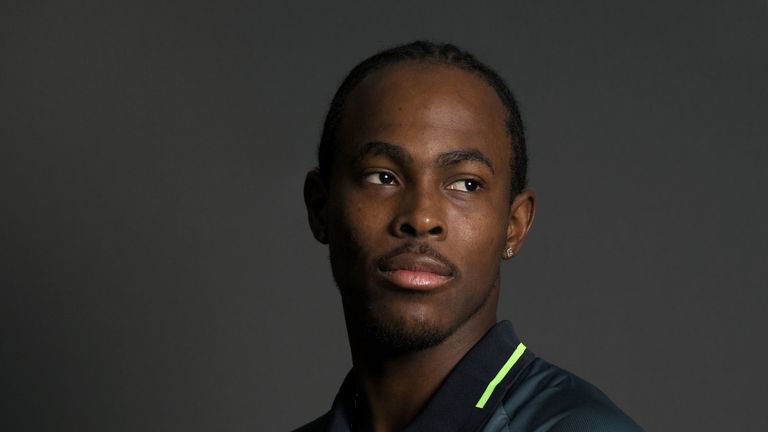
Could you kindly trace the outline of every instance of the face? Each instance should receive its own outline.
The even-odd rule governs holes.
[[[500,259],[507,247],[519,248],[533,217],[533,199],[528,193],[520,194],[510,205],[510,192],[512,148],[506,126],[506,110],[490,85],[472,73],[450,66],[410,62],[389,66],[366,77],[349,95],[338,131],[334,167],[329,184],[320,184],[319,179],[308,176],[306,194],[312,228],[318,238],[328,242],[333,273],[341,293],[347,322],[353,331],[363,331],[381,344],[395,350],[422,349],[439,343],[472,319],[495,319]]]

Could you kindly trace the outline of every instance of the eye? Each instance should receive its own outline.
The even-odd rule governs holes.
[[[364,176],[365,181],[375,184],[387,185],[396,184],[396,179],[394,175],[388,172],[376,172],[370,173]]]
[[[471,179],[462,179],[451,183],[448,187],[448,189],[461,191],[464,192],[473,192],[481,188],[482,186],[479,181]]]

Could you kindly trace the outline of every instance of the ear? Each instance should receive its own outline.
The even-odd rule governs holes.
[[[509,219],[507,229],[505,250],[501,255],[508,259],[518,253],[533,223],[535,216],[535,193],[529,189],[518,194],[510,205]],[[513,252],[509,255],[507,251]]]
[[[324,244],[328,244],[326,204],[328,199],[327,186],[321,177],[318,170],[315,169],[307,173],[304,185],[304,199],[307,210],[310,228],[316,240]]]

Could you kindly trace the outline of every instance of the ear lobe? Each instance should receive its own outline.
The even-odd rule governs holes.
[[[316,240],[323,244],[328,244],[326,207],[328,197],[327,186],[321,177],[318,170],[315,169],[307,173],[304,185],[304,200],[307,211],[310,228]]]
[[[506,249],[512,249],[514,255],[520,250],[529,231],[533,223],[535,216],[536,205],[535,200],[535,193],[529,189],[518,194],[510,205],[510,211],[507,229]]]

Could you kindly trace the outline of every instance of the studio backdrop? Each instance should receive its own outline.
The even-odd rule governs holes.
[[[339,296],[330,272],[327,248],[312,239],[302,198],[303,175],[314,166],[322,121],[335,88],[354,64],[378,50],[419,38],[456,43],[499,71],[518,98],[528,132],[531,188],[537,192],[539,213],[521,254],[503,265],[499,319],[511,319],[523,341],[539,355],[593,382],[648,431],[768,431],[763,390],[768,384],[767,196],[768,116],[768,4],[765,0],[640,2],[634,1],[538,2],[277,2],[215,1],[159,2],[74,0],[2,2],[0,12],[0,431],[286,431],[325,413],[351,364]]]

